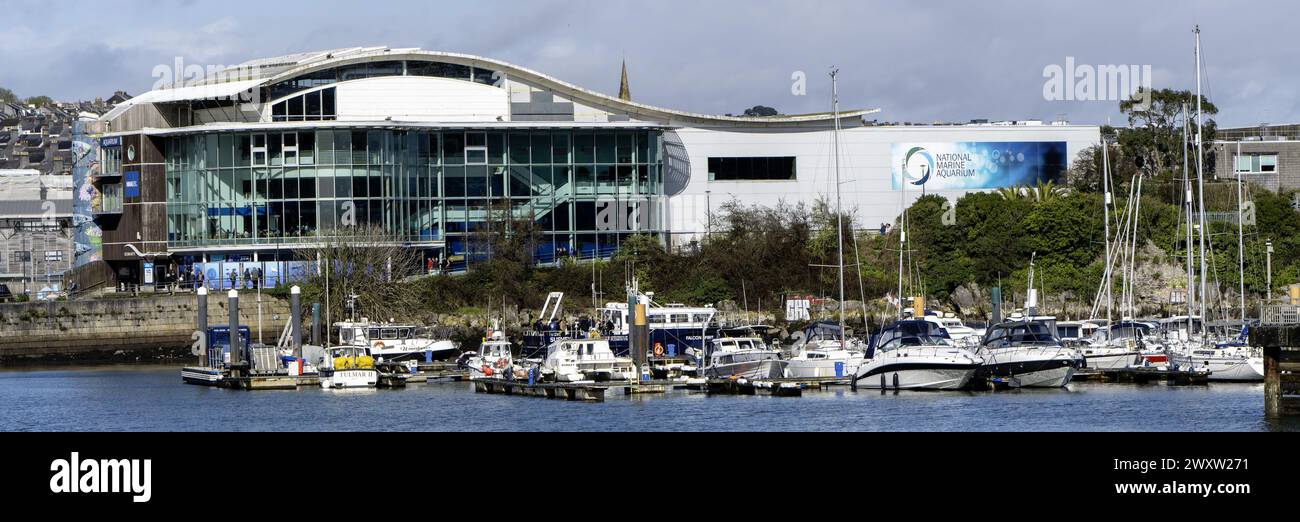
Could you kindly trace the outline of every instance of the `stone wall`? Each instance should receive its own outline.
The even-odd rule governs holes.
[[[0,364],[29,360],[62,359],[108,359],[125,354],[151,358],[175,354],[188,354],[196,327],[197,299],[191,294],[172,296],[0,304]],[[262,341],[274,345],[289,318],[289,302],[262,295]],[[220,293],[209,297],[209,326],[228,324],[227,296]],[[257,306],[255,294],[244,294],[240,300],[241,323],[253,329],[257,341]],[[310,307],[304,304],[305,314],[309,313]]]

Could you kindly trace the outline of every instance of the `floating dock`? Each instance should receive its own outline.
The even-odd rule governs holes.
[[[604,402],[606,391],[611,387],[610,383],[581,382],[577,383],[538,383],[530,384],[525,381],[510,381],[494,379],[476,379],[472,381],[476,392],[481,393],[515,395],[553,399],[562,399],[571,401]]]
[[[1185,370],[1140,367],[1136,368],[1110,369],[1096,369],[1084,368],[1076,372],[1072,380],[1076,382],[1089,382],[1139,384],[1164,383],[1173,386],[1202,385],[1208,384],[1210,372],[1198,370]]]

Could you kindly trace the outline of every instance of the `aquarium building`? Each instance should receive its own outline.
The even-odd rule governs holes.
[[[717,209],[731,200],[748,204],[809,203],[834,194],[832,161],[834,119],[830,113],[763,117],[716,116],[663,108],[632,101],[625,68],[619,96],[602,94],[520,66],[478,56],[413,49],[376,47],[332,50],[250,61],[199,80],[156,89],[121,103],[101,118],[105,131],[96,142],[100,160],[91,173],[96,224],[102,229],[102,258],[121,282],[152,283],[198,268],[214,275],[256,266],[273,283],[291,271],[296,255],[358,226],[382,226],[397,243],[420,251],[429,266],[461,269],[489,255],[484,231],[507,220],[533,223],[536,262],[609,256],[631,235],[650,234],[672,248],[688,245],[710,232]],[[1098,126],[998,124],[882,127],[867,120],[874,110],[845,110],[841,113],[840,170],[844,203],[869,228],[895,220],[900,205],[926,192],[949,195],[1058,178],[1078,151],[1099,141]]]

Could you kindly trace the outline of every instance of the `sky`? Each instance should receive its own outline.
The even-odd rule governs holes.
[[[479,55],[521,65],[596,91],[617,94],[621,60],[627,60],[634,101],[700,113],[738,113],[760,103],[790,114],[830,110],[830,67],[840,68],[841,109],[880,108],[879,121],[917,123],[1039,119],[1091,124],[1126,124],[1116,102],[1049,99],[1044,95],[1045,67],[1075,65],[1149,65],[1154,88],[1195,89],[1194,25],[1202,26],[1205,94],[1220,108],[1220,126],[1300,122],[1300,55],[1294,43],[1294,21],[1300,14],[1300,2],[1251,1],[1248,9],[1227,1],[1026,1],[634,0],[487,0],[469,1],[367,0],[363,1],[121,0],[94,3],[68,0],[0,0],[0,84],[21,96],[46,95],[62,101],[107,97],[120,88],[134,95],[152,88],[154,67],[183,59],[186,64],[232,65],[252,59],[307,51],[356,46],[414,47]],[[803,96],[792,91],[796,72],[807,78]]]

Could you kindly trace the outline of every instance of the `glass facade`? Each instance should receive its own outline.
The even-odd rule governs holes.
[[[213,133],[169,138],[166,145],[166,187],[168,203],[168,240],[172,249],[220,248],[233,250],[288,244],[310,244],[350,226],[381,226],[392,233],[395,241],[425,247],[445,242],[447,255],[470,259],[483,253],[473,238],[508,210],[516,220],[532,220],[540,240],[534,256],[541,263],[567,256],[608,256],[625,237],[637,233],[662,234],[653,204],[660,193],[661,133],[649,130],[410,131],[358,129],[322,129],[272,132]]]

